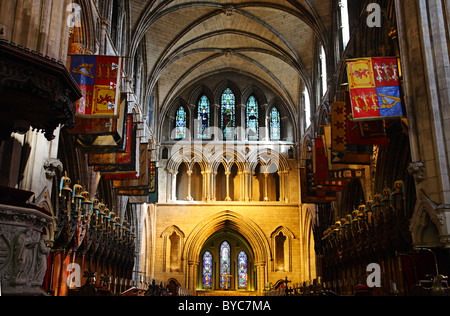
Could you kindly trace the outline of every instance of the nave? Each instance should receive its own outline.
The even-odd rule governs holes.
[[[443,296],[449,294],[450,252],[450,113],[449,5],[446,0],[259,0],[200,0],[0,0],[0,280],[2,296],[180,296],[184,297],[387,296]]]

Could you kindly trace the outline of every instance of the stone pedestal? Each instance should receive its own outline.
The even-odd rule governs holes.
[[[46,227],[51,226],[52,219],[51,215],[38,207],[25,205],[23,206],[4,205],[0,204],[0,271],[1,291],[3,296],[27,296],[46,295],[41,289],[47,268],[47,258],[50,252],[46,235]]]

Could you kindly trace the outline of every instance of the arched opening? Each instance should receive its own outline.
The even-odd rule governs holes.
[[[281,231],[275,238],[275,258],[276,262],[275,263],[275,270],[278,271],[287,271],[285,264],[286,260],[285,259],[285,244],[287,239]]]
[[[175,271],[179,271],[180,265],[180,261],[179,261],[181,245],[181,239],[179,235],[175,232],[174,231],[170,237],[169,236],[170,247],[169,268],[171,272]]]
[[[182,163],[179,168],[178,171],[176,182],[176,197],[178,201],[185,201],[188,196],[189,192],[188,191],[189,182],[189,178],[187,174],[188,169],[186,164]]]
[[[246,239],[239,233],[233,230],[225,228],[211,235],[204,244],[201,250],[199,258],[197,288],[200,291],[254,291],[256,288],[256,272],[254,264],[255,257],[250,245]]]
[[[226,181],[225,168],[223,164],[220,164],[217,170],[217,173],[215,177],[216,179],[216,201],[225,201],[227,193],[226,190]]]
[[[193,168],[192,172],[191,181],[191,186],[192,190],[191,194],[194,201],[202,201],[203,199],[203,180],[202,171],[200,165],[196,163]]]
[[[235,163],[231,168],[229,181],[230,191],[230,199],[233,201],[239,201],[240,199],[240,188],[241,190],[240,183],[240,177],[238,167]]]
[[[253,201],[263,201],[264,199],[264,175],[261,170],[262,168],[261,164],[258,164],[253,175]]]
[[[258,164],[255,169],[253,176],[253,200],[258,201],[275,202],[280,201],[280,177],[278,173],[278,169],[276,165],[272,164],[269,168],[264,167],[260,164]]]
[[[268,201],[280,201],[280,177],[278,173],[278,167],[273,163],[268,169],[269,174],[268,172],[267,191],[267,195]]]

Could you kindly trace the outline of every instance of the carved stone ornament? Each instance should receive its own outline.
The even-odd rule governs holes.
[[[422,183],[425,179],[425,167],[423,162],[414,162],[410,164],[408,168],[408,172],[414,177],[417,183]]]
[[[235,14],[236,12],[236,8],[232,5],[228,5],[223,8],[223,12],[228,16],[231,16]]]
[[[47,242],[46,229],[51,223],[51,217],[35,208],[27,208],[4,205],[0,205],[0,279],[2,291],[2,295],[9,296],[38,296],[46,295],[41,288],[47,268],[47,258],[50,252]]]
[[[53,178],[57,175],[57,171],[59,171],[59,173],[62,173],[63,171],[63,165],[59,159],[48,159],[44,164],[44,166],[43,166],[45,170],[47,179],[49,179],[49,180]]]

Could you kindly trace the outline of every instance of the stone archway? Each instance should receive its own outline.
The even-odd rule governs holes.
[[[186,281],[186,287],[190,290],[197,290],[198,280],[198,267],[200,263],[200,256],[202,249],[209,238],[215,233],[224,229],[228,229],[241,235],[248,243],[253,252],[254,258],[254,268],[256,272],[256,290],[261,294],[268,279],[268,272],[269,263],[272,259],[272,253],[269,242],[259,226],[249,219],[237,213],[230,211],[225,211],[216,214],[206,219],[197,225],[187,238],[183,252],[183,260],[185,265]]]
[[[225,228],[213,234],[205,243],[200,254],[197,275],[197,287],[198,291],[210,292],[213,291],[248,292],[255,291],[256,287],[255,269],[254,262],[254,254],[247,240],[240,234],[228,228]],[[239,271],[239,257],[242,255],[244,259],[243,271]],[[227,253],[223,254],[221,248],[226,245]],[[204,260],[209,264],[205,271]],[[208,282],[204,278],[204,273],[206,271]],[[225,272],[230,277],[224,277]],[[240,279],[240,272],[242,272],[242,279]],[[208,254],[209,260],[205,259]]]

